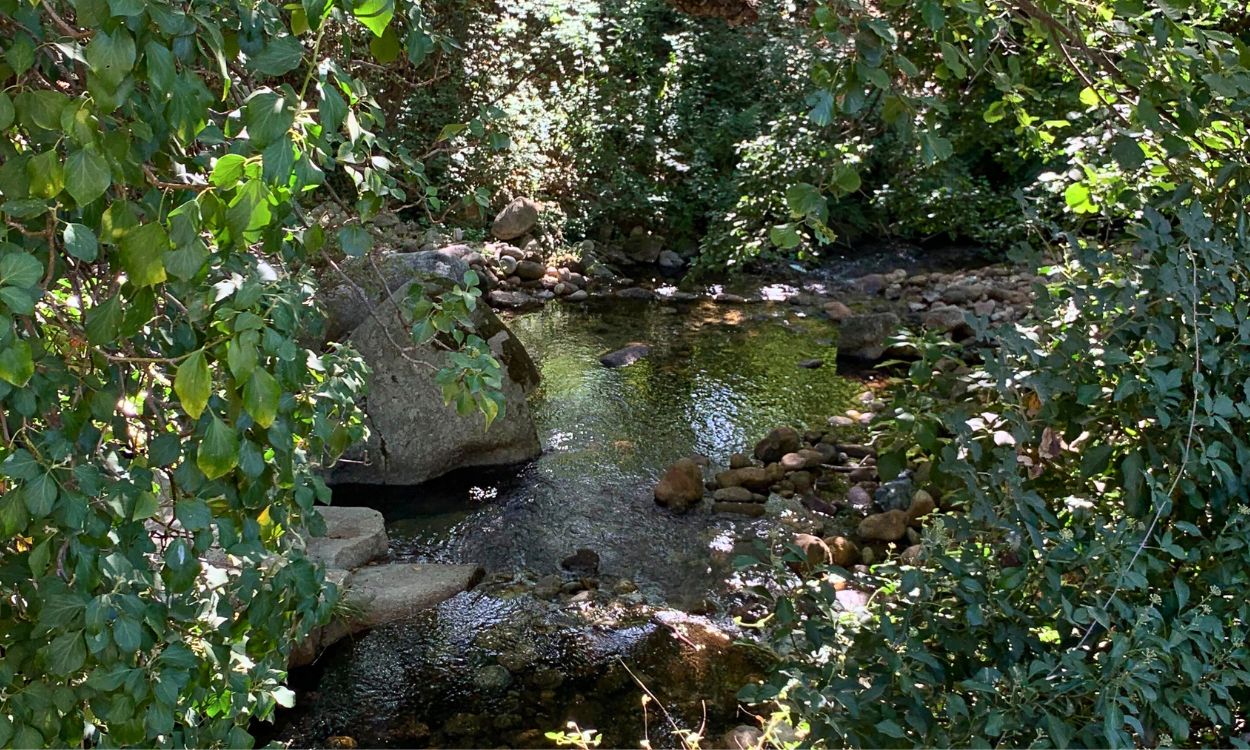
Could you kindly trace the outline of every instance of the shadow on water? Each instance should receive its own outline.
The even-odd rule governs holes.
[[[338,487],[335,503],[377,506],[386,515],[393,561],[479,563],[492,573],[532,572],[532,577],[558,573],[560,560],[584,546],[599,553],[601,576],[635,582],[646,602],[689,610],[724,595],[734,546],[761,533],[767,522],[713,514],[705,507],[680,517],[655,506],[651,492],[660,475],[674,460],[697,452],[722,465],[778,424],[824,426],[826,416],[848,408],[864,383],[837,374],[829,323],[806,317],[792,306],[634,305],[606,307],[554,305],[508,321],[542,370],[543,382],[530,401],[545,450],[539,459],[515,468],[461,471],[413,488]],[[302,720],[282,734],[297,744],[317,744],[332,734],[349,734],[366,743],[444,746],[550,744],[534,728],[557,729],[571,716],[593,722],[609,742],[636,744],[642,725],[638,687],[617,667],[614,655],[640,665],[664,650],[664,638],[637,651],[657,627],[650,620],[594,624],[526,594],[512,598],[469,593],[405,623],[379,628],[324,655],[320,666],[304,676]],[[650,356],[627,367],[609,370],[598,362],[600,355],[638,340],[653,347]],[[734,720],[732,696],[750,668],[746,665],[697,688],[705,694],[729,690],[719,720]],[[533,663],[498,669],[513,653],[491,640],[520,642]],[[800,368],[798,362],[816,357],[829,363],[820,369]]]

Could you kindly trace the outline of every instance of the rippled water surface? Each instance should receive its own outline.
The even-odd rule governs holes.
[[[771,428],[784,424],[824,425],[827,415],[845,410],[863,383],[836,374],[829,323],[803,317],[789,305],[718,306],[707,303],[677,308],[643,303],[622,309],[618,301],[610,311],[558,304],[509,321],[541,369],[543,382],[531,401],[545,453],[531,464],[502,470],[461,472],[422,487],[369,493],[359,500],[382,505],[388,518],[394,558],[405,561],[476,562],[491,571],[529,568],[543,573],[556,571],[560,560],[581,546],[598,551],[603,572],[632,579],[678,605],[703,598],[719,572],[710,562],[740,521],[702,511],[678,517],[655,506],[651,490],[668,464],[695,452],[723,465],[733,451],[746,451]],[[650,344],[652,355],[628,367],[609,369],[599,364],[600,355],[635,341]],[[812,358],[828,359],[821,369],[804,369],[797,363]],[[351,494],[339,493],[336,503],[357,502]]]
[[[531,403],[545,450],[540,458],[520,467],[462,472],[414,489],[338,488],[335,503],[379,506],[387,516],[393,561],[473,562],[500,574],[530,569],[532,578],[559,572],[560,560],[582,546],[598,551],[604,588],[626,578],[636,582],[650,605],[696,610],[723,592],[735,543],[770,523],[711,513],[707,505],[681,517],[655,505],[651,491],[664,469],[677,459],[698,452],[721,464],[780,424],[824,425],[827,416],[847,409],[864,384],[836,373],[829,323],[807,318],[790,305],[668,307],[643,303],[623,308],[618,301],[609,309],[555,304],[509,321],[538,364],[544,378]],[[653,688],[678,725],[719,733],[743,721],[733,694],[762,669],[737,649],[712,659],[686,647],[650,615],[608,622],[575,604],[491,594],[464,593],[408,621],[387,625],[333,647],[301,681],[299,705],[275,733],[296,746],[326,746],[337,735],[351,736],[363,746],[521,747],[552,746],[543,734],[573,720],[603,732],[605,746],[638,746],[646,735],[657,748],[677,745],[655,713],[645,714],[636,677]],[[623,369],[601,366],[600,355],[635,341],[651,344],[651,356]],[[800,360],[826,358],[822,369],[801,369]]]

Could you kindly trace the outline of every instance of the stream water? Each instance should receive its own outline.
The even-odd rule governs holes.
[[[608,307],[555,305],[508,321],[542,370],[543,382],[530,401],[545,450],[540,458],[521,467],[456,473],[418,488],[337,488],[335,503],[377,506],[387,516],[392,561],[477,562],[498,578],[514,573],[536,577],[558,573],[560,560],[581,547],[597,551],[604,581],[637,584],[636,600],[688,611],[722,611],[734,544],[756,535],[768,522],[698,510],[680,517],[656,506],[650,493],[666,466],[696,452],[721,465],[779,424],[824,426],[826,417],[850,407],[864,382],[837,373],[830,324],[787,305],[720,306],[709,303],[673,306],[615,301]],[[362,745],[491,746],[551,746],[540,731],[561,728],[570,717],[602,729],[608,745],[636,745],[645,730],[636,683],[618,668],[625,662],[665,670],[655,644],[655,622],[590,622],[584,611],[540,601],[529,594],[513,597],[467,593],[412,621],[380,628],[334,648],[304,675],[300,706],[278,737],[299,745],[324,745],[334,735],[352,736]],[[599,364],[601,354],[637,340],[652,345],[651,355],[626,368],[608,369]],[[733,721],[732,695],[750,664],[708,679],[727,683],[729,714],[719,720]],[[798,366],[808,358],[827,361],[817,370]]]

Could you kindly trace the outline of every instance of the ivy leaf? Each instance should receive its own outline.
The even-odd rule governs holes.
[[[94,261],[98,256],[98,245],[97,238],[93,231],[85,225],[74,223],[68,223],[63,231],[62,236],[66,251],[73,257],[86,262]]]
[[[372,248],[372,239],[368,232],[362,226],[354,224],[341,229],[338,234],[340,246],[345,254],[352,257],[361,257]]]
[[[14,252],[0,257],[0,285],[22,288],[30,288],[36,286],[41,280],[44,270],[42,264],[30,253]]]
[[[131,516],[131,521],[140,521],[155,516],[159,511],[159,501],[156,495],[151,492],[142,492],[137,496]]]
[[[225,475],[234,469],[238,464],[239,445],[237,435],[218,417],[214,415],[198,447],[196,461],[197,465],[207,478],[211,480]]]
[[[258,356],[255,333],[245,332],[227,343],[227,364],[233,376],[238,380],[242,380],[248,377],[256,367]]]
[[[43,518],[50,514],[54,507],[58,494],[58,487],[50,473],[44,473],[32,481],[28,482],[23,488],[24,498],[27,508],[34,518]]]
[[[212,513],[208,506],[203,500],[197,499],[181,500],[176,503],[175,510],[175,516],[184,529],[191,531],[197,531],[211,527]]]
[[[362,0],[352,11],[356,19],[365,26],[376,36],[380,37],[389,25],[394,15],[394,0]]]
[[[250,60],[251,69],[265,76],[282,76],[298,67],[303,58],[304,52],[303,46],[296,37],[288,34],[270,40],[261,52]]]
[[[113,638],[119,648],[125,653],[134,653],[138,651],[142,642],[141,624],[128,615],[122,614],[113,623]]]
[[[84,56],[91,72],[112,87],[118,86],[134,67],[136,56],[135,44],[129,33],[122,27],[111,33],[97,31],[84,51]]]
[[[82,668],[86,660],[86,649],[83,631],[78,630],[65,633],[52,640],[47,647],[48,665],[49,669],[53,674],[64,677],[75,673]]]
[[[26,168],[30,183],[30,193],[38,198],[51,199],[58,195],[65,187],[65,170],[60,157],[55,149],[51,149],[32,158],[27,163]]]
[[[236,154],[226,154],[217,159],[210,174],[209,181],[214,186],[223,189],[229,189],[234,187],[242,177],[246,160],[243,156]]]
[[[200,349],[183,361],[177,369],[174,384],[174,389],[185,412],[193,419],[198,419],[206,407],[211,394],[211,375],[204,351]]]
[[[164,265],[164,257],[170,246],[168,235],[160,223],[152,222],[143,225],[127,233],[120,239],[119,246],[121,263],[131,283],[140,287],[151,286],[165,281],[167,277]]]
[[[115,296],[89,309],[86,313],[86,319],[85,328],[89,342],[98,346],[110,343],[117,338],[123,318],[123,313],[119,297]]]
[[[280,384],[269,372],[260,368],[256,368],[244,388],[243,397],[244,407],[260,426],[266,429],[272,425],[276,417],[281,391]]]
[[[1121,167],[1128,171],[1135,170],[1145,163],[1145,154],[1140,144],[1132,138],[1125,136],[1121,136],[1116,139],[1111,151],[1112,155]]]
[[[12,100],[6,93],[0,91],[0,131],[8,129],[14,123],[16,112]]]
[[[66,189],[79,205],[86,205],[103,195],[111,184],[111,176],[107,160],[93,149],[85,148],[74,151],[66,160]]]
[[[18,338],[0,353],[0,379],[19,388],[24,387],[34,374],[34,368],[31,345],[26,341]]]
[[[808,183],[797,183],[789,188],[786,193],[786,201],[793,218],[799,218],[814,217],[824,221],[827,215],[827,205],[824,197],[818,188]]]

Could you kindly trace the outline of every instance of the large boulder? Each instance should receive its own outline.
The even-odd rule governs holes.
[[[360,507],[327,506],[316,509],[325,521],[326,531],[323,536],[307,539],[306,555],[332,569],[354,569],[386,555],[388,550],[388,539],[382,514],[378,511],[370,508]]]
[[[853,315],[842,320],[839,325],[838,356],[863,360],[878,360],[892,345],[890,340],[899,330],[901,322],[898,316],[889,312]]]
[[[538,221],[540,208],[539,204],[529,198],[521,197],[512,201],[495,217],[491,230],[493,235],[500,240],[512,240],[523,236],[532,230]]]
[[[465,261],[435,252],[383,257],[378,264],[381,278],[372,286],[354,285],[357,305],[329,305],[332,330],[340,330],[363,317],[347,339],[363,355],[372,372],[364,405],[371,434],[369,440],[331,470],[328,479],[335,483],[412,485],[420,483],[457,468],[515,463],[535,457],[542,452],[525,394],[538,382],[538,371],[522,345],[486,305],[478,305],[472,318],[478,335],[488,342],[494,355],[503,366],[504,413],[486,430],[481,414],[460,415],[445,403],[433,373],[447,365],[446,351],[432,344],[417,346],[411,342],[401,308],[411,284],[419,283],[434,291],[462,278],[468,267]]]

